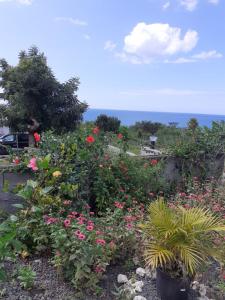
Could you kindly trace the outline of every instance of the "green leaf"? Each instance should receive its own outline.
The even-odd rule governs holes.
[[[53,188],[52,186],[48,186],[50,187],[46,187],[41,190],[40,193],[42,195],[48,194]]]

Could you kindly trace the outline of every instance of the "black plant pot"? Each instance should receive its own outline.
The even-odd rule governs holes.
[[[161,270],[157,268],[157,279],[156,277],[157,290],[158,294],[161,299],[162,300],[188,300],[188,297],[190,289],[190,285],[191,281],[189,279],[177,278],[173,278],[169,275]]]

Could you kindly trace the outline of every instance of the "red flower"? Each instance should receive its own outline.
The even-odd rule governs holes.
[[[14,164],[18,165],[20,162],[20,160],[17,156],[13,161]]]
[[[152,159],[150,162],[151,165],[154,166],[158,164],[158,161],[156,159]]]
[[[123,135],[120,133],[117,135],[118,139],[123,139]]]
[[[32,135],[34,136],[35,142],[40,142],[41,139],[39,134],[36,132]]]
[[[96,128],[93,128],[92,133],[97,135],[98,133],[99,135],[100,129],[98,127],[94,127]]]
[[[95,138],[94,137],[90,135],[90,136],[87,137],[86,140],[87,143],[91,143],[90,144],[95,142]]]

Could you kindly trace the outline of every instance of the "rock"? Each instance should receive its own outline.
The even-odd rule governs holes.
[[[136,296],[132,299],[135,300],[147,300],[145,297],[141,296]]]
[[[136,270],[136,274],[142,277],[144,277],[146,273],[145,269],[141,268],[137,268]]]
[[[199,287],[199,292],[201,297],[205,297],[207,292],[207,288],[204,284],[200,284]]]
[[[133,257],[133,262],[136,267],[139,263],[139,258],[137,257]]]
[[[191,285],[191,287],[193,290],[197,290],[197,289],[199,286],[199,282],[197,281],[193,281]]]
[[[117,276],[117,279],[118,283],[122,283],[120,284],[124,283],[127,283],[128,281],[128,279],[126,275],[120,274]]]
[[[138,281],[133,284],[132,285],[134,288],[136,292],[140,292],[141,294],[142,290],[142,289],[144,285],[143,281]]]

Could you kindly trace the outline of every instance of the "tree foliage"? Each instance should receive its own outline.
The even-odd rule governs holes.
[[[135,129],[139,131],[141,131],[145,133],[156,134],[156,133],[159,129],[163,128],[164,125],[158,122],[144,121],[140,122],[136,122],[134,126]]]
[[[97,117],[96,124],[98,127],[106,132],[113,132],[117,133],[119,130],[121,121],[117,118],[116,117],[112,117],[102,114]]]
[[[42,131],[51,128],[60,131],[66,131],[74,129],[81,120],[83,112],[87,109],[87,105],[79,101],[77,94],[79,83],[79,78],[72,78],[64,83],[60,83],[55,77],[51,69],[47,64],[47,60],[44,54],[40,52],[37,47],[31,47],[27,52],[22,50],[19,54],[19,63],[15,66],[9,65],[5,59],[0,59],[0,86],[3,90],[3,97],[8,103],[5,110],[5,114],[9,126],[14,129],[26,128],[32,118],[36,120],[40,123]]]

